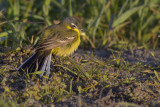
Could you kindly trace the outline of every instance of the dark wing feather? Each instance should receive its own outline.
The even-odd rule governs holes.
[[[71,42],[75,40],[74,39],[78,36],[77,32],[72,30],[69,30],[65,32],[56,32],[50,36],[49,36],[43,40],[43,42],[38,43],[36,47],[35,46],[36,51],[42,50],[45,51],[43,50],[48,50],[63,46],[64,45],[66,45]]]

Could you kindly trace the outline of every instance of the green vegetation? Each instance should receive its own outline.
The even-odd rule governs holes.
[[[139,106],[136,104],[143,105],[149,105],[149,106],[158,104],[159,102],[158,98],[159,98],[160,79],[159,78],[160,73],[155,70],[159,67],[153,68],[154,67],[145,66],[140,63],[132,64],[119,57],[120,53],[118,51],[117,55],[113,54],[113,58],[111,59],[100,60],[100,59],[92,55],[92,53],[86,54],[79,54],[75,59],[72,57],[60,58],[57,64],[52,60],[54,64],[51,68],[51,72],[50,77],[42,76],[44,77],[40,79],[38,75],[41,71],[36,72],[30,76],[27,72],[22,74],[23,73],[11,70],[16,68],[17,62],[15,61],[11,64],[7,63],[2,65],[0,71],[0,91],[1,97],[0,106],[7,105],[11,105],[16,107],[19,106],[46,105],[50,106],[53,104],[60,105],[66,102],[66,104],[76,102],[77,106],[89,104],[95,103],[103,106],[107,104],[110,105],[114,104],[118,106],[120,105],[125,106]],[[12,58],[8,57],[5,58],[5,61],[9,61],[15,58],[21,54],[18,51],[17,56],[13,56]],[[69,98],[73,98],[76,97],[73,101]],[[28,57],[27,55],[24,56]]]
[[[140,63],[131,63],[123,58],[122,59],[120,51],[110,51],[112,58],[100,57],[95,56],[94,53],[88,53],[88,51],[84,51],[78,52],[72,56],[64,58],[59,58],[59,61],[52,60],[51,73],[49,78],[45,76],[41,79],[35,74],[40,74],[42,71],[38,71],[32,74],[32,78],[28,73],[21,73],[15,70],[19,64],[32,54],[31,47],[36,44],[42,31],[48,26],[59,21],[65,17],[72,16],[76,17],[85,31],[82,35],[82,41],[80,47],[82,49],[98,48],[103,49],[110,48],[114,49],[131,50],[140,47],[147,49],[154,49],[159,48],[160,44],[158,36],[160,33],[160,0],[0,0],[0,106],[9,106],[13,107],[22,106],[29,106],[38,105],[36,106],[46,105],[50,106],[54,105],[61,106],[64,104],[80,106],[87,106],[88,104],[101,106],[105,105],[116,106],[136,106],[140,105],[155,106],[159,105],[160,87],[160,75],[158,66],[154,67],[148,65],[144,65]],[[150,52],[150,53],[156,63],[157,60],[157,54]]]
[[[69,1],[61,0],[41,0],[43,1],[35,0],[1,0],[0,7],[0,30],[1,44],[4,46],[8,46],[14,49],[20,48],[29,44],[34,44],[37,42],[40,33],[46,25],[51,25],[54,20],[59,20],[65,17],[70,16],[74,16],[78,18],[87,36],[84,36],[83,38],[85,45],[80,47],[87,48],[89,45],[94,48],[107,47],[123,48],[125,49],[129,48],[131,49],[135,47],[141,46],[147,48],[151,48],[156,49],[159,45],[158,40],[158,35],[160,31],[160,10],[159,6],[160,2],[159,0],[115,0],[99,0],[95,1],[89,0],[67,0]],[[4,41],[4,37],[8,37],[5,39]]]

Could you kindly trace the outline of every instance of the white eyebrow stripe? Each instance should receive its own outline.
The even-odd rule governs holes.
[[[73,23],[71,23],[71,25],[76,25]]]

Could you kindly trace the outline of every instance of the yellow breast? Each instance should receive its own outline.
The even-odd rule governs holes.
[[[52,49],[52,52],[58,56],[67,56],[73,53],[78,47],[80,43],[80,39],[79,30],[75,29],[71,29],[77,32],[77,37],[74,39],[76,40],[74,40],[70,43],[61,47],[57,47],[56,49]]]
[[[67,56],[73,53],[78,47],[80,43],[80,37],[78,36],[74,41],[62,47],[58,47],[60,48],[58,49],[56,55],[61,56]]]

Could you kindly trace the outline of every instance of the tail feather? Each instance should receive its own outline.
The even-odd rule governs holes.
[[[25,66],[28,61],[32,59],[33,59],[33,56],[34,58],[36,54],[33,54],[32,56],[28,58],[24,63],[23,61],[23,65],[22,63],[17,69],[19,70],[23,67],[21,66]]]
[[[34,70],[42,71],[46,71],[46,75],[49,76],[50,70],[51,53],[51,51],[47,51],[45,52],[37,52],[27,59],[23,64],[18,67],[19,72],[20,71],[24,71],[28,70],[29,73],[36,71]],[[41,75],[40,73],[40,77],[42,77],[44,73],[42,73]]]
[[[50,70],[51,56],[51,54],[47,56],[41,70],[39,71],[46,71],[46,76],[49,76]],[[40,77],[42,77],[44,73],[42,73],[41,72]]]
[[[51,59],[51,55],[50,53],[48,60],[48,62],[46,66],[46,72],[47,70],[46,75],[49,76],[50,72],[50,67]]]

